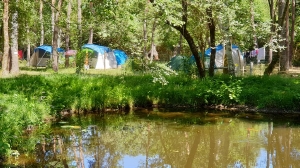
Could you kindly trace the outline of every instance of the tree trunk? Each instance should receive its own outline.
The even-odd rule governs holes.
[[[288,46],[290,46],[289,50],[290,54],[289,52],[290,55],[289,60],[289,66],[291,67],[293,66],[292,61],[294,57],[294,45],[295,29],[295,24],[296,8],[296,4],[295,0],[292,0],[292,11],[291,26],[290,45]]]
[[[89,36],[88,44],[93,44],[93,27],[91,26],[90,25]],[[90,2],[90,12],[94,15],[95,15],[94,11],[93,4],[94,3]]]
[[[58,72],[58,54],[57,50],[58,46],[58,36],[59,30],[58,23],[60,12],[61,7],[62,3],[62,0],[59,0],[58,3],[57,7],[57,11],[55,12],[54,27],[52,49],[52,54],[53,60],[52,67],[55,72]]]
[[[208,16],[208,24],[210,35],[210,44],[211,50],[210,63],[209,72],[209,76],[212,77],[214,76],[215,58],[216,53],[215,38],[215,25],[214,21],[212,17],[212,10],[211,5],[210,7],[206,9],[206,12]],[[202,55],[204,58],[204,53]]]
[[[182,47],[182,34],[180,34],[179,40],[179,44],[177,50],[177,55],[181,55]]]
[[[78,19],[77,17],[78,21],[77,19],[78,24],[77,29],[78,27],[78,47],[79,49],[82,44],[82,13],[81,4],[82,4],[81,0],[77,0],[78,7],[78,11],[77,15]]]
[[[70,50],[70,22],[71,18],[72,6],[71,0],[68,1],[67,12],[67,23],[66,30],[67,28],[66,33],[66,49],[67,51]],[[69,67],[69,56],[67,55],[65,55],[65,67]]]
[[[157,18],[154,18],[152,30],[151,45],[150,61],[151,64],[153,60],[154,52],[156,52],[157,54],[156,48],[154,42],[155,35],[156,23]],[[157,58],[158,60],[158,55]]]
[[[235,66],[233,61],[232,50],[232,44],[231,40],[227,40],[230,42],[228,43],[224,46],[225,48],[224,47],[225,53],[225,58],[227,62],[228,72],[229,75],[235,76]],[[225,63],[224,64],[225,66]]]
[[[55,12],[56,14],[55,10],[57,10],[55,8],[56,0],[52,0],[51,3],[52,7],[51,5],[51,27],[52,33],[54,33],[55,25]],[[52,43],[52,45],[54,41],[53,40],[54,40],[53,37],[52,35]]]
[[[149,59],[148,56],[147,48],[148,38],[147,23],[147,15],[148,11],[147,7],[148,9],[148,4],[149,0],[145,0],[145,7],[144,18],[143,29],[143,33],[144,47],[143,45],[144,49],[143,47],[144,52],[143,50],[144,57],[145,59]]]
[[[90,28],[89,35],[88,45],[89,44],[93,44],[93,28]]]
[[[41,35],[40,40],[40,45],[43,45],[44,43],[44,31],[43,16],[43,0],[40,0],[40,5],[39,14],[40,18],[39,16],[40,24],[41,31],[40,29],[41,33],[40,31],[41,34],[40,37]]]
[[[280,63],[280,71],[284,71],[285,72],[289,70],[289,61],[290,63],[289,58],[289,11],[286,12],[285,20],[286,20],[284,25],[283,28],[282,34],[281,34],[284,39],[285,37],[285,40],[281,42],[283,43],[281,45],[286,47],[283,51],[282,49]]]
[[[253,49],[255,49],[259,46],[257,46],[257,42],[256,31],[255,24],[254,19],[255,21],[254,14],[255,16],[254,7],[254,0],[250,0],[250,8],[251,18],[251,22],[253,34],[252,33],[253,41]]]
[[[27,63],[28,61],[27,65],[29,66],[30,58],[30,53],[31,51],[30,46],[30,42],[28,42],[27,47]]]
[[[143,48],[144,52],[144,56],[147,60],[148,59],[147,46],[147,21],[145,18],[143,25],[143,31],[144,39],[143,37],[144,43],[144,50]]]
[[[10,74],[14,76],[19,74],[19,65],[18,48],[18,11],[14,11],[12,15],[12,29],[11,38],[12,42],[11,51],[11,61]],[[15,2],[18,3],[18,0]]]
[[[25,50],[27,50],[26,54],[27,52],[26,57],[27,62],[26,66],[30,66],[30,30],[29,25],[26,26],[26,30],[27,38],[26,36],[27,44],[27,49]]]
[[[2,77],[6,77],[9,76],[9,61],[8,63],[9,57],[9,28],[8,24],[9,18],[9,0],[3,0],[3,23],[4,45],[3,55],[2,66]]]
[[[273,71],[280,58],[280,52],[276,52],[276,53],[273,57],[271,62],[265,70],[264,75],[270,75]],[[281,14],[279,11],[278,16],[278,25],[282,27],[283,27],[284,23],[284,18],[286,17],[286,13],[288,8],[289,0],[286,0],[285,4],[284,9]],[[279,0],[279,5],[284,5],[284,0]],[[279,30],[277,31],[277,35],[281,34],[281,32],[283,31]]]
[[[271,32],[275,32],[276,17],[275,10],[274,0],[268,0],[270,13],[270,19],[272,20],[272,24],[270,30],[271,28]],[[268,64],[271,63],[273,55],[273,51],[271,47],[269,47],[269,55],[268,59],[266,63]],[[273,35],[271,33],[269,42],[272,43],[273,39]]]

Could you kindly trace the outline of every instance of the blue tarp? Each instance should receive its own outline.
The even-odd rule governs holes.
[[[121,50],[116,50],[118,49],[114,50],[113,51],[116,58],[117,64],[117,65],[121,65],[125,63],[128,57],[127,56],[125,52]]]
[[[104,54],[105,52],[109,52],[112,51],[109,47],[97,45],[95,44],[84,44],[82,47],[82,49],[86,48],[91,49],[97,52],[97,53]]]
[[[205,52],[205,56],[208,57],[211,55],[211,48],[208,48]],[[217,52],[223,49],[224,48],[222,44],[218,44],[220,45],[216,46],[216,52]],[[233,44],[232,45],[233,50],[234,49],[235,49],[239,47]]]
[[[44,50],[46,52],[50,53],[51,55],[52,51],[52,46],[47,45],[44,45],[40,46],[36,48],[35,49],[34,51],[36,52],[38,50]],[[61,48],[57,48],[57,51],[60,52],[64,52],[65,50]]]

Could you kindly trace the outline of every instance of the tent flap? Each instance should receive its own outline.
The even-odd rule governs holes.
[[[121,50],[113,50],[115,57],[116,57],[117,65],[121,65],[125,63],[128,58],[125,52]]]

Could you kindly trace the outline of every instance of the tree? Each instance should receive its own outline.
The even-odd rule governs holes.
[[[5,77],[9,75],[9,25],[8,27],[9,19],[9,0],[3,0],[3,8],[4,6],[3,13],[3,22],[4,46],[3,52],[2,69],[2,76]]]
[[[284,49],[280,51],[280,61],[279,59],[280,65],[280,71],[288,71],[289,69],[289,13],[288,6],[285,13],[283,13],[285,9],[285,5],[289,6],[289,3],[285,4],[285,0],[280,0],[279,3],[278,12],[280,16],[281,13],[284,14],[283,19],[285,20],[283,23],[282,27],[281,36],[285,39],[280,42],[281,46],[285,46],[285,48]]]
[[[12,43],[11,48],[11,61],[10,66],[11,64],[10,70],[10,74],[15,76],[19,74],[19,65],[18,48],[18,30],[19,26],[18,21],[18,6],[19,0],[16,0],[15,5],[13,9],[13,11],[11,23],[12,27],[11,38]]]
[[[94,25],[95,24],[90,24],[89,29],[89,35],[88,44],[93,44],[93,39],[94,27],[93,29]],[[95,11],[94,7],[93,2],[89,2],[89,7],[90,11],[89,12],[91,16],[91,18],[94,18],[95,12]],[[93,20],[94,23],[94,19],[90,19]]]
[[[210,35],[210,44],[211,50],[210,63],[209,72],[209,76],[213,77],[214,75],[215,59],[216,52],[215,37],[215,31],[216,31],[214,20],[212,14],[212,8],[211,6],[207,8],[206,11],[208,18],[208,24]],[[202,54],[202,57],[204,57],[204,54]]]
[[[295,30],[296,18],[295,20],[296,12],[296,0],[292,0],[291,5],[292,5],[291,8],[291,25],[290,44],[289,48],[290,46],[289,53],[290,51],[289,56],[290,56],[289,59],[289,66],[292,67],[292,61],[294,57],[294,46]]]
[[[81,8],[82,2],[81,0],[77,0],[77,23],[78,33],[77,38],[78,36],[78,46],[81,46],[82,44],[82,10]]]
[[[54,20],[54,30],[53,35],[52,52],[52,57],[53,59],[52,68],[56,73],[58,70],[58,54],[57,50],[58,46],[58,40],[59,26],[58,24],[59,18],[62,2],[62,0],[58,0],[57,8],[55,9],[54,7],[56,6],[52,6],[55,10],[53,11],[55,11]]]
[[[197,67],[198,69],[198,73],[201,79],[205,77],[205,72],[204,65],[202,61],[199,56],[197,46],[196,46],[193,38],[190,33],[187,29],[188,13],[188,4],[186,0],[182,0],[181,2],[182,8],[182,24],[180,25],[178,25],[173,22],[169,20],[166,21],[167,23],[181,33],[182,35],[186,40],[189,45],[191,51],[195,58]]]
[[[286,13],[289,5],[287,4],[289,4],[289,0],[283,1],[285,0],[280,0],[280,3],[277,4],[281,7],[278,7],[282,10],[278,10],[278,20],[277,22],[280,27],[283,27],[285,22],[284,22],[286,17]],[[264,75],[270,75],[275,67],[275,66],[278,62],[280,58],[280,52],[276,52],[276,55],[274,55],[271,62],[265,70]],[[281,35],[282,31],[280,28],[277,32],[277,36]]]
[[[71,32],[70,25],[71,18],[72,8],[72,1],[70,0],[68,0],[67,9],[67,14],[66,23],[67,21],[66,30],[66,36],[65,40],[66,46],[66,50],[67,52],[70,48],[70,30]],[[67,55],[65,55],[65,67],[69,67],[69,56]]]
[[[43,16],[43,0],[40,0],[39,17],[40,15],[39,19],[40,23],[40,33],[41,31],[40,36],[40,45],[43,45],[44,43],[44,31]]]

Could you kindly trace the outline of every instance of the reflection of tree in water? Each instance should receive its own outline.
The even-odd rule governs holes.
[[[138,161],[140,167],[200,167],[232,167],[268,167],[271,165],[274,167],[298,167],[300,156],[300,131],[298,128],[278,127],[273,127],[272,123],[260,123],[246,122],[235,118],[229,123],[217,122],[213,124],[201,125],[182,125],[164,120],[144,120],[133,117],[126,118],[109,116],[94,122],[88,122],[81,120],[84,124],[81,130],[65,130],[58,134],[64,142],[57,141],[54,146],[50,143],[46,143],[45,150],[50,156],[46,161],[44,156],[39,158],[45,165],[51,161],[58,161],[63,165],[72,165],[78,167],[115,167],[122,166],[122,161],[126,155],[131,157],[144,156]],[[266,155],[260,152],[265,151]]]

